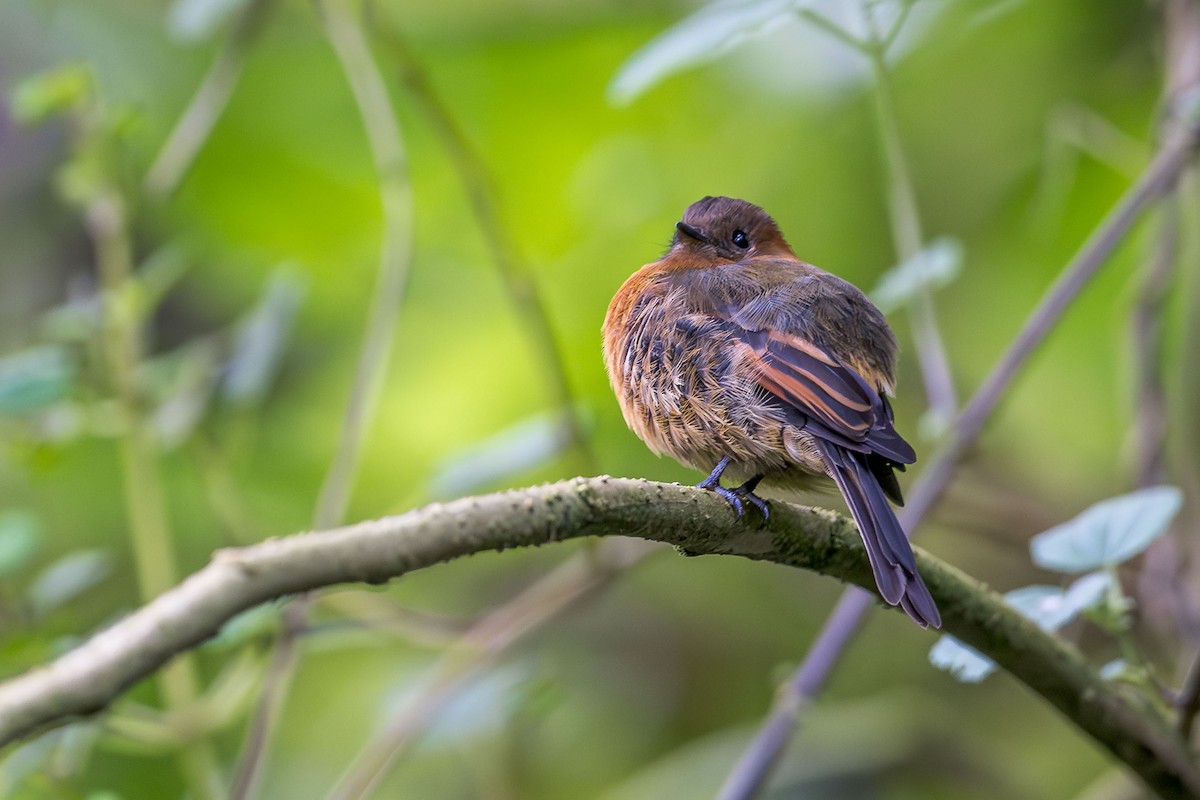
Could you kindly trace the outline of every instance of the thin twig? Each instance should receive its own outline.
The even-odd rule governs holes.
[[[873,77],[876,120],[888,176],[889,215],[898,262],[904,262],[916,257],[922,248],[924,240],[915,188],[903,149],[889,69],[886,60],[887,40],[878,33],[873,12],[864,7],[863,12],[871,36],[862,49],[870,63]],[[912,319],[916,355],[922,376],[929,408],[935,417],[943,423],[952,419],[958,410],[958,401],[942,335],[939,328],[929,286],[921,286],[909,304],[909,313]]]
[[[313,518],[317,527],[327,527],[340,521],[346,509],[368,423],[375,409],[410,266],[412,199],[402,134],[383,78],[374,61],[362,27],[345,0],[323,0],[320,4],[327,34],[340,61],[361,114],[377,172],[383,211],[383,238],[379,265],[358,363],[334,458],[325,477]]]
[[[1079,250],[1024,323],[1017,336],[951,426],[947,438],[915,483],[899,519],[911,536],[943,493],[959,461],[979,437],[984,425],[1020,371],[1070,305],[1121,242],[1143,210],[1172,186],[1191,158],[1200,135],[1200,120],[1192,118],[1189,125],[1168,138],[1136,183],[1122,197]],[[740,781],[721,794],[721,800],[750,800],[761,790],[789,737],[779,735],[778,729],[786,723],[789,733],[798,719],[795,709],[802,708],[813,695],[803,694],[799,674],[808,673],[807,683],[820,687],[820,671],[833,665],[871,606],[870,599],[851,592],[839,602],[836,616],[827,620],[800,668],[781,692],[765,722],[735,768]],[[762,765],[757,772],[741,765]]]
[[[337,444],[314,510],[314,526],[322,529],[338,523],[345,513],[369,422],[374,415],[410,266],[412,201],[403,139],[385,83],[374,61],[362,27],[345,0],[322,0],[319,4],[327,36],[341,64],[363,120],[377,172],[383,212],[383,238],[378,269],[359,358]],[[283,702],[297,656],[294,630],[302,630],[313,598],[303,596],[284,609],[284,622],[269,680],[243,746],[235,781],[236,799],[251,797],[265,758],[279,704]]]
[[[508,296],[538,355],[542,371],[554,396],[555,405],[566,414],[569,440],[581,457],[581,469],[590,471],[594,462],[589,436],[571,386],[564,357],[544,302],[532,273],[520,257],[508,227],[504,224],[487,165],[472,145],[453,114],[436,92],[418,60],[402,37],[393,33],[389,41],[401,61],[405,84],[432,126],[435,134],[446,149],[465,189],[488,251]]]
[[[271,0],[250,0],[240,12],[232,32],[218,55],[148,171],[145,181],[146,192],[159,197],[171,194],[189,170],[224,110],[240,77],[250,46],[260,31]]]
[[[382,582],[412,571],[480,552],[530,546],[586,536],[627,535],[664,542],[696,554],[735,555],[820,571],[859,586],[873,586],[873,578],[854,522],[829,511],[776,503],[766,526],[753,529],[735,517],[721,498],[697,489],[645,481],[598,477],[469,498],[338,529],[281,538],[218,553],[212,563],[182,583],[54,661],[0,685],[0,744],[104,707],[125,690],[181,652],[211,636],[237,613],[271,599],[348,581]],[[992,659],[1048,701],[1136,773],[1161,798],[1200,797],[1200,768],[1161,712],[1100,677],[1075,647],[1039,628],[979,582],[918,550],[917,564],[942,612],[946,630]]]
[[[1163,380],[1163,323],[1164,309],[1176,273],[1179,229],[1178,201],[1163,203],[1159,230],[1152,256],[1146,260],[1131,318],[1131,334],[1134,356],[1135,382],[1134,415],[1135,464],[1134,472],[1136,486],[1143,487],[1157,485],[1166,478],[1167,400]]]
[[[1200,653],[1194,659],[1186,677],[1184,684],[1176,701],[1178,715],[1177,724],[1177,730],[1181,737],[1186,741],[1190,740],[1195,719],[1200,710]]]

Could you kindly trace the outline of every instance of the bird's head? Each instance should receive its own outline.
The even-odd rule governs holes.
[[[738,262],[755,256],[795,257],[774,220],[760,207],[741,199],[709,196],[690,205],[677,225],[671,248],[672,255],[689,255],[702,262]]]

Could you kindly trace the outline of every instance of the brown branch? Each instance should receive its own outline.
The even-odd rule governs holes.
[[[694,488],[601,476],[436,504],[398,516],[320,532],[301,534],[217,553],[209,565],[157,599],[55,661],[0,685],[0,745],[102,709],[136,682],[152,674],[177,655],[211,637],[234,615],[265,601],[326,586],[350,582],[381,583],[403,574],[478,552],[544,544],[583,536],[628,535],[672,544],[692,554],[730,554],[814,570],[867,587],[873,581],[854,523],[832,512],[776,503],[768,525],[760,530],[737,520],[720,498]],[[942,611],[946,630],[981,651],[1035,690],[1138,774],[1162,798],[1200,797],[1200,773],[1189,751],[1162,715],[1128,688],[1102,680],[1074,647],[1038,629],[983,585],[924,553],[918,553],[919,567]]]

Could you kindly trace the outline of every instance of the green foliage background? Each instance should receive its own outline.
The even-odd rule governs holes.
[[[706,194],[740,195],[769,209],[801,256],[869,289],[895,260],[870,93],[859,58],[798,20],[785,24],[711,64],[670,78],[624,108],[605,101],[606,87],[625,58],[694,8],[682,2],[446,0],[436,3],[371,3],[368,30],[404,129],[415,203],[413,265],[383,391],[347,520],[390,514],[436,499],[448,464],[473,481],[460,494],[596,472],[694,482],[699,476],[650,454],[624,427],[599,360],[599,326],[609,298],[630,272],[661,254],[685,205]],[[150,354],[168,354],[239,321],[281,263],[305,286],[303,302],[270,394],[250,409],[214,400],[195,430],[160,459],[183,572],[202,566],[213,549],[305,529],[341,423],[382,236],[377,183],[357,107],[310,4],[275,2],[230,103],[176,195],[164,201],[142,199],[133,210],[137,256],[173,259],[184,270],[153,318]],[[711,796],[770,702],[775,684],[802,657],[840,588],[824,578],[732,559],[688,559],[662,552],[507,654],[392,771],[376,796],[622,799]],[[977,386],[1045,288],[1150,155],[1163,73],[1157,10],[1140,3],[929,1],[933,18],[894,67],[899,121],[928,237],[956,236],[966,249],[962,277],[935,296],[961,394]],[[1053,798],[1075,796],[1107,771],[1105,756],[1005,675],[963,687],[925,662],[932,637],[890,612],[868,622],[786,760],[774,797]],[[922,545],[1000,589],[1042,580],[1028,564],[1026,537],[1130,485],[1131,362],[1128,318],[1145,236],[1123,248],[1032,362],[922,539]],[[0,667],[14,674],[139,604],[114,443],[92,426],[48,437],[44,418],[24,414],[1,420],[0,503],[36,529],[36,549],[0,578]],[[194,41],[169,34],[169,3],[13,0],[0,6],[0,86],[9,98],[21,78],[70,60],[88,64],[107,103],[130,113],[122,163],[132,186],[142,177],[228,31]],[[370,736],[422,683],[439,653],[416,640],[338,623],[339,614],[320,606],[327,628],[310,636],[274,742],[261,797],[321,797]],[[61,122],[30,128],[0,117],[0,353],[14,353],[48,340],[47,314],[94,287],[93,255],[78,215],[53,188],[69,139]],[[539,457],[521,437],[502,456],[535,465],[486,477],[463,455],[509,428],[556,411],[548,377],[492,264],[448,152],[402,82],[396,37],[403,37],[488,167],[506,227],[543,295],[595,456],[589,464],[574,450]],[[165,748],[106,734],[20,783],[19,797],[177,797],[184,786]],[[369,591],[397,607],[457,618],[503,603],[574,547],[473,558]],[[50,614],[30,615],[28,594],[47,566],[70,554],[100,549],[109,567]],[[1173,292],[1167,323],[1170,385],[1182,399],[1195,377],[1183,342],[1192,277]],[[921,380],[910,352],[901,365],[898,424],[923,454]],[[103,381],[83,353],[66,401],[85,419],[103,418]],[[267,635],[200,652],[202,674],[212,680],[239,652],[266,661]],[[214,739],[227,767],[236,759],[254,689]],[[156,687],[143,684],[129,702],[155,704]],[[893,324],[911,351],[907,317],[897,311]]]

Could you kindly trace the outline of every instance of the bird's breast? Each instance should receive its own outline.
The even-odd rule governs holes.
[[[759,387],[744,344],[733,341],[716,319],[693,306],[683,288],[636,273],[615,296],[604,325],[605,355],[609,376],[627,424],[656,453],[669,455],[685,464],[707,472],[725,454],[757,471],[774,471],[784,466],[784,421],[778,408],[768,403]]]

